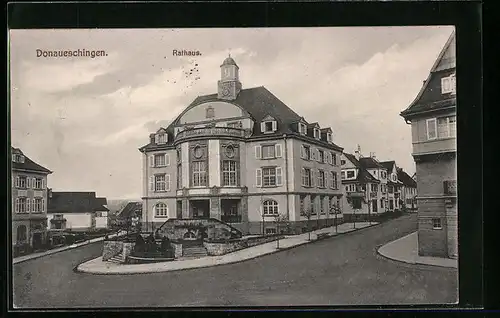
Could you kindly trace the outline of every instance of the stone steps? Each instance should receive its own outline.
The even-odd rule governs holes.
[[[206,248],[202,246],[190,246],[192,247],[187,247],[183,248],[183,257],[203,257],[208,255],[207,252]]]
[[[120,264],[122,263],[122,259],[123,255],[124,254],[120,253],[116,255],[107,260],[109,262],[113,263]]]

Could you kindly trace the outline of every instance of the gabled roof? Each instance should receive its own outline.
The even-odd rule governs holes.
[[[398,180],[402,182],[404,186],[416,188],[417,186],[417,185],[416,181],[401,168],[398,168],[397,171]]]
[[[135,215],[140,216],[142,213],[142,203],[140,202],[129,202],[118,214],[117,216],[121,218],[127,218],[132,217],[135,213]]]
[[[407,120],[412,118],[412,116],[425,112],[456,107],[456,96],[449,94],[441,95],[441,78],[449,76],[455,72],[456,59],[455,56],[456,45],[455,32],[452,32],[430,71],[428,76],[418,94],[412,103],[404,110],[399,114]]]
[[[48,169],[36,163],[24,154],[19,148],[11,147],[11,155],[20,155],[24,156],[24,162],[15,162],[11,160],[13,170],[25,170],[37,172],[45,174],[50,174],[53,172]]]
[[[385,167],[372,157],[361,157],[359,161],[364,168],[368,169],[385,168]]]
[[[270,137],[280,137],[284,134],[300,136],[294,127],[298,121],[304,121],[303,118],[296,113],[262,85],[258,87],[250,88],[241,90],[235,100],[229,101],[218,98],[218,94],[214,94],[198,96],[186,109],[208,102],[220,101],[237,105],[250,114],[255,123],[251,139],[252,138],[265,136]],[[262,134],[260,127],[260,123],[268,116],[275,118],[277,122],[277,131],[270,133]],[[174,141],[174,128],[183,114],[182,112],[166,129],[169,136],[169,140],[166,145],[172,145]],[[344,149],[337,145],[323,141],[315,140],[312,135],[305,137],[314,142],[320,142],[324,147],[335,149],[341,151]],[[156,149],[157,145],[150,143],[140,148],[139,151],[144,151]],[[318,124],[314,123],[308,126]]]
[[[393,171],[395,165],[395,161],[383,161],[385,162],[380,162],[381,165],[385,167],[388,171],[389,173]]]
[[[98,211],[108,211],[108,209],[102,206],[102,199],[98,200],[96,196],[95,192],[51,192],[51,196],[49,196],[48,201],[47,213],[86,213]]]
[[[356,179],[353,181],[360,183],[380,183],[380,181],[372,176],[354,155],[346,153],[344,153],[345,157],[355,165],[358,170],[358,174]],[[342,180],[345,181],[347,180]]]

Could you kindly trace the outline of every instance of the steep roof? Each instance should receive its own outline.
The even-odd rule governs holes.
[[[379,163],[389,171],[387,172],[392,172],[395,164],[395,161],[383,161],[385,162],[381,162]]]
[[[358,175],[356,179],[354,180],[355,182],[364,183],[379,183],[380,181],[373,177],[353,154],[344,153],[345,157],[355,165],[358,170]]]
[[[130,202],[118,213],[118,217],[123,218],[127,218],[131,217],[135,214],[139,214],[139,216],[142,212],[142,203],[140,202]]]
[[[401,168],[400,167],[397,171],[398,180],[402,182],[404,186],[416,188],[417,186],[417,185],[416,181]]]
[[[48,199],[48,205],[47,209],[48,213],[86,213],[98,211],[107,211],[108,209],[102,206],[96,196],[95,192],[52,192]]]
[[[455,73],[456,63],[455,50],[456,52],[456,43],[455,32],[452,32],[430,71],[428,76],[418,94],[412,103],[404,110],[399,114],[406,119],[410,119],[415,115],[425,112],[456,107],[456,96],[451,94],[441,94],[441,79]]]
[[[12,169],[17,170],[27,170],[46,174],[50,174],[53,172],[48,169],[38,164],[25,155],[19,148],[11,147],[11,155],[20,155],[24,157],[24,161],[23,162],[13,161],[11,160],[12,165]]]
[[[107,205],[107,199],[103,197],[100,197],[96,198],[96,200],[98,204],[103,206]]]
[[[208,102],[222,101],[223,102],[229,102],[239,106],[251,116],[255,122],[253,132],[250,139],[263,136],[272,137],[281,137],[283,134],[300,136],[294,124],[303,121],[303,117],[299,115],[263,86],[251,88],[241,90],[235,100],[229,101],[218,98],[218,94],[213,94],[198,96],[186,109]],[[271,134],[262,134],[260,127],[260,122],[267,116],[271,116],[278,121],[277,131]],[[174,128],[183,114],[180,114],[166,129],[169,136],[167,145],[173,143],[174,137]],[[312,134],[306,137],[313,142],[321,143],[324,147],[335,149],[341,151],[344,149],[335,144],[331,144],[323,140],[318,140],[314,139]],[[156,149],[156,145],[150,142],[149,144],[140,148],[141,151]]]
[[[372,157],[361,157],[359,161],[364,168],[368,169],[381,168],[385,168],[385,167]]]

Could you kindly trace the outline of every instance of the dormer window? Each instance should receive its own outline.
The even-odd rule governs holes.
[[[274,120],[268,120],[270,121],[265,121],[261,123],[261,132],[266,133],[271,133],[276,131],[277,129],[277,122]]]
[[[316,128],[314,128],[314,137],[315,139],[319,139],[321,138],[320,129]]]
[[[297,124],[299,125],[299,133],[302,135],[306,135],[307,133],[307,128],[306,124],[301,123]]]
[[[158,144],[165,144],[167,141],[167,134],[165,133],[158,133],[155,137],[155,143]]]
[[[25,159],[26,158],[22,155],[17,154],[13,154],[12,156],[12,160],[13,162],[24,163]]]
[[[327,134],[327,141],[330,143],[334,142],[333,141],[332,134],[333,133],[329,132]]]
[[[442,94],[455,94],[456,92],[456,83],[455,74],[453,74],[447,77],[443,77],[441,80],[441,88]]]

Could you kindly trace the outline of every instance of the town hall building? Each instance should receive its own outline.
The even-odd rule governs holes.
[[[217,93],[197,97],[167,128],[160,128],[150,136],[149,143],[139,149],[143,155],[143,210],[142,221],[147,230],[158,228],[168,219],[202,219],[213,218],[229,224],[244,234],[270,234],[278,231],[274,222],[276,215],[284,216],[288,221],[287,232],[302,233],[312,224],[312,228],[331,225],[335,212],[337,220],[343,220],[338,208],[342,195],[340,175],[341,170],[340,159],[343,149],[334,143],[332,129],[306,120],[290,108],[263,86],[244,89],[239,79],[239,67],[230,55],[221,65],[220,79],[217,83]],[[312,215],[309,225],[307,215]]]

